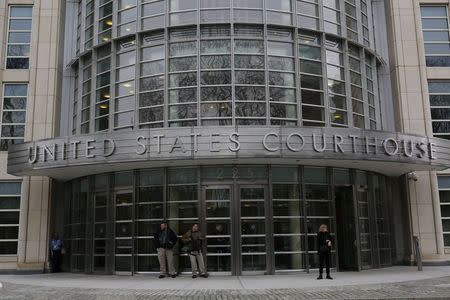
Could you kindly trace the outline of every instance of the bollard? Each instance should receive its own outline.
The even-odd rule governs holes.
[[[413,236],[413,240],[415,251],[415,256],[418,269],[418,271],[422,271],[423,270],[422,265],[422,259],[420,247],[419,240],[418,236]]]

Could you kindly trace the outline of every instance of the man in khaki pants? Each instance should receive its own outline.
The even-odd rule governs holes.
[[[193,224],[192,229],[185,233],[182,238],[183,243],[187,244],[188,252],[190,258],[192,270],[192,278],[196,278],[198,272],[201,277],[207,278],[208,276],[206,270],[202,253],[202,243],[205,239],[205,236],[199,231],[198,224]]]
[[[160,267],[160,273],[159,278],[164,278],[166,275],[166,258],[167,262],[170,276],[175,279],[176,275],[173,258],[173,248],[177,241],[177,237],[175,233],[169,228],[167,222],[162,222],[158,230],[154,236],[154,243],[157,250]]]

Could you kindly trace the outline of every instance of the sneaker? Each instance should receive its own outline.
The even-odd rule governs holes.
[[[200,276],[204,278],[208,278],[208,274],[204,274],[200,275]]]
[[[197,278],[197,275],[194,274],[193,276],[192,274],[192,278]]]
[[[176,278],[177,276],[178,275],[175,274],[171,275],[171,278]]]
[[[161,278],[165,278],[165,275],[159,275],[160,280]]]
[[[321,273],[317,278],[317,280],[319,280],[323,279],[323,277]]]
[[[326,279],[332,280],[333,279],[329,274],[328,276],[327,274]]]

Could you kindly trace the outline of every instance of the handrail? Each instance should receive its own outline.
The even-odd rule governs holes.
[[[413,242],[415,250],[415,257],[418,269],[418,271],[422,271],[423,270],[422,265],[422,256],[420,247],[419,240],[418,236],[413,236]]]

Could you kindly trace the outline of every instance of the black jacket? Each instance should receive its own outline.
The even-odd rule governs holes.
[[[160,237],[163,232],[159,227],[157,231],[154,235],[154,244],[156,248],[172,249],[175,245],[177,241],[177,237],[175,233],[169,228],[164,229],[167,231],[167,237],[166,242],[165,244],[161,244],[160,239]]]
[[[317,237],[317,248],[318,254],[327,254],[331,252],[331,247],[328,246],[326,241],[328,240],[331,241],[332,246],[334,243],[334,241],[332,237],[329,232],[318,232]]]

